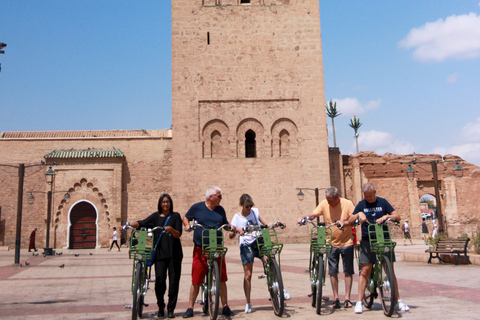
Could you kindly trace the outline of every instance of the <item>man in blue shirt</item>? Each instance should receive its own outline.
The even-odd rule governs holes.
[[[368,279],[372,269],[372,264],[375,260],[375,254],[371,253],[368,232],[368,224],[363,222],[376,223],[382,223],[388,219],[392,218],[400,222],[400,216],[386,199],[377,197],[374,185],[371,183],[365,183],[362,188],[365,198],[358,203],[349,221],[353,223],[357,218],[362,225],[362,235],[360,259],[361,269],[358,286],[358,300],[354,309],[355,313],[363,313],[363,306],[362,302],[364,295]],[[395,295],[399,301],[395,301],[397,310],[404,312],[409,311],[409,308],[403,301],[399,300],[399,295],[396,277],[394,272],[395,284]],[[393,252],[392,269],[395,261],[395,256]]]
[[[185,231],[190,231],[190,221],[194,220],[198,223],[206,227],[213,226],[219,227],[225,224],[229,224],[224,208],[219,204],[222,198],[221,189],[217,187],[209,187],[206,192],[206,201],[197,203],[191,207],[183,218],[183,222]],[[194,239],[194,245],[192,269],[192,284],[190,289],[189,304],[187,309],[182,318],[188,318],[193,317],[193,311],[195,300],[199,291],[199,287],[203,282],[207,269],[207,260],[202,253],[202,229],[197,227],[194,231],[193,241]],[[226,282],[228,280],[226,270],[225,259],[224,257],[217,262],[222,264],[221,271],[220,297],[223,307],[223,316],[233,316],[234,314],[230,309],[228,305],[227,289]]]

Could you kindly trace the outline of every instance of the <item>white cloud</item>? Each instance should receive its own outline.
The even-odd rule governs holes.
[[[343,116],[347,116],[358,115],[365,113],[366,111],[373,110],[377,108],[381,105],[381,99],[372,100],[362,105],[357,98],[346,98],[344,99],[333,99],[337,104],[337,110],[342,113]]]
[[[460,135],[459,133],[460,140],[462,140],[468,142],[479,142],[480,144],[480,117],[477,117],[474,121],[468,122],[460,131]]]
[[[446,78],[446,82],[450,83],[454,83],[456,82],[458,77],[458,73],[456,72],[450,75]]]
[[[385,153],[404,154],[409,154],[413,153],[415,149],[413,145],[408,142],[402,141],[397,139],[390,133],[386,132],[382,132],[374,130],[363,132],[359,131],[359,149],[362,151],[373,151],[381,155]]]
[[[442,61],[448,58],[464,59],[480,57],[480,16],[473,13],[458,16],[454,15],[448,17],[444,20],[440,19],[434,22],[428,22],[423,26],[419,28],[413,28],[404,39],[399,42],[399,46],[407,49],[414,48],[413,54],[415,59],[422,61]]]
[[[480,117],[478,117],[472,121],[467,123],[460,131],[457,140],[459,144],[447,148],[445,147],[437,147],[432,150],[433,153],[444,155],[449,154],[457,155],[463,159],[480,167]]]

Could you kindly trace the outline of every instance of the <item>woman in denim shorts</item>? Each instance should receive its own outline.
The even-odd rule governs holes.
[[[241,207],[241,212],[235,214],[231,222],[232,230],[234,230],[240,234],[238,238],[239,240],[240,254],[244,271],[244,281],[243,286],[246,299],[246,304],[245,313],[251,313],[252,309],[250,297],[251,289],[251,281],[254,257],[261,259],[257,245],[256,238],[261,235],[261,231],[245,234],[243,228],[249,225],[270,225],[259,213],[258,208],[253,208],[254,203],[251,197],[247,194],[243,194],[240,198],[239,203]],[[285,299],[289,299],[290,295],[285,291]],[[230,233],[230,238],[234,237],[235,233]]]

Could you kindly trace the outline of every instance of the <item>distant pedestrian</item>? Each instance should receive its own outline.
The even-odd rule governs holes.
[[[408,223],[409,221],[410,220],[406,219],[402,227],[402,229],[404,233],[404,245],[406,245],[406,240],[408,239],[410,242],[412,246],[413,244],[411,237],[409,225]]]
[[[438,225],[437,225],[435,220],[432,221],[433,225],[432,238],[435,238],[438,232]]]
[[[31,233],[29,240],[30,240],[29,244],[29,248],[28,252],[31,252],[32,248],[35,252],[39,250],[37,250],[35,244],[35,239],[37,228],[35,228]]]
[[[425,218],[422,218],[422,222],[421,225],[422,229],[422,233],[423,239],[426,245],[428,245],[428,239],[429,233],[427,225],[426,220]]]
[[[109,250],[107,251],[111,251],[111,248],[112,250],[114,243],[117,247],[119,252],[120,250],[120,248],[117,241],[117,234],[116,227],[113,227],[113,241]]]

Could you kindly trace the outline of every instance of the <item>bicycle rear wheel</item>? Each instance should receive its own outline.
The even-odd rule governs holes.
[[[367,282],[364,294],[363,302],[366,308],[371,308],[376,294],[376,284],[373,279],[374,274],[375,270],[374,272],[376,266],[374,265],[372,268],[369,278],[368,277]]]
[[[311,259],[310,272],[310,278],[311,292],[312,302],[311,303],[312,307],[316,307],[316,281],[318,277],[316,265],[317,263],[317,255],[314,255],[313,259]]]
[[[380,293],[383,310],[385,315],[389,317],[393,314],[394,309],[395,305],[395,283],[392,266],[390,260],[387,256],[382,256],[381,263],[381,276],[379,280],[378,286]]]
[[[268,279],[268,287],[274,312],[278,316],[282,316],[284,309],[284,299],[283,282],[280,269],[276,261],[275,257],[270,257],[270,266],[269,275],[267,275]]]
[[[209,315],[211,320],[215,320],[217,318],[219,309],[219,301],[220,285],[221,281],[218,264],[216,260],[214,260],[210,269],[209,270],[209,280],[207,285],[208,295],[208,307]]]
[[[135,278],[133,286],[133,290],[132,315],[132,320],[137,320],[137,316],[138,316],[140,311],[139,307],[141,300],[140,302],[141,290],[141,285],[142,269],[142,265],[141,263],[137,263],[135,267]]]
[[[324,264],[323,255],[318,255],[316,266],[317,272],[316,270],[317,278],[315,283],[316,293],[316,313],[320,315],[321,314],[322,294],[323,288],[324,268]]]

